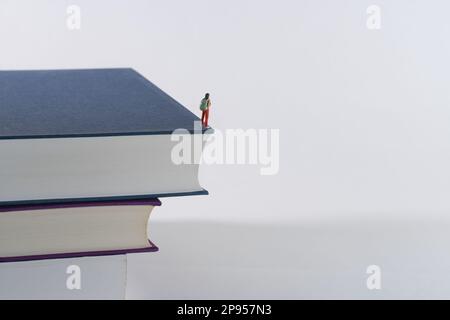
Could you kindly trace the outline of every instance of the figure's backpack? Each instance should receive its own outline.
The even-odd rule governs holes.
[[[201,111],[205,111],[207,109],[208,105],[208,100],[204,98],[201,100],[200,109]]]

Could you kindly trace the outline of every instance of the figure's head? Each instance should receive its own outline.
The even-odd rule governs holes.
[[[205,94],[205,99],[209,99],[210,94],[208,93]]]

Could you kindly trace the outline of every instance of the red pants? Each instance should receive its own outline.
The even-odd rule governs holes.
[[[209,112],[209,108],[203,111],[202,112],[202,116],[201,120],[203,125],[206,127],[208,127],[208,122]]]

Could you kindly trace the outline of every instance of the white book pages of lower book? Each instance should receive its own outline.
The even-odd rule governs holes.
[[[126,294],[127,268],[127,255],[117,255],[113,256],[103,256],[33,261],[5,263],[0,264],[0,300],[11,300],[22,299],[26,300],[49,299],[75,300],[82,299],[111,299],[115,300],[124,299]]]

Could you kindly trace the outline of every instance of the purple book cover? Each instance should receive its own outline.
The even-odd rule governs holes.
[[[137,205],[145,205],[160,206],[161,204],[160,200],[156,198],[143,198],[140,199],[125,201],[126,200],[111,201],[74,202],[28,205],[22,205],[0,206],[0,213],[5,212],[36,210],[60,208],[86,207],[103,206],[114,206]],[[56,259],[97,256],[114,255],[118,255],[132,253],[153,252],[158,251],[158,247],[149,240],[150,247],[140,248],[135,248],[111,250],[94,251],[59,253],[6,257],[0,257],[0,263],[37,260]]]

